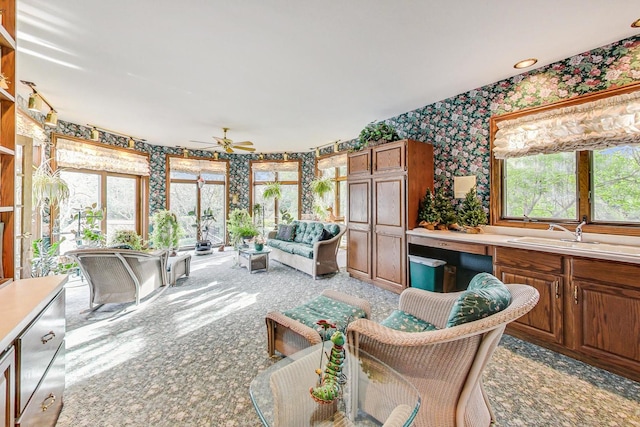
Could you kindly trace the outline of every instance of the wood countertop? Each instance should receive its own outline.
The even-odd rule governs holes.
[[[29,325],[33,320],[61,290],[68,279],[68,275],[57,275],[38,278],[23,279],[12,282],[0,288],[0,353],[10,346],[23,329]]]
[[[559,239],[567,236],[557,231],[535,230],[529,230],[505,227],[487,227],[484,233],[474,234],[452,231],[429,230],[422,228],[417,228],[407,231],[408,242],[417,245],[428,243],[428,239],[437,239],[447,241],[485,245],[509,247],[541,252],[562,254],[580,257],[640,264],[640,238],[594,234],[583,234],[584,242],[602,242],[601,248],[611,245],[627,246],[638,250],[638,255],[616,253],[604,251],[598,252],[572,248],[568,247],[536,245],[514,241],[516,239],[526,237],[535,237],[545,239]]]

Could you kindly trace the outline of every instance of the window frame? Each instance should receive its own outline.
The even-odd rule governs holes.
[[[257,185],[264,185],[270,182],[278,181],[283,185],[298,185],[298,211],[295,219],[301,219],[302,199],[302,163],[301,159],[278,160],[280,159],[269,160],[263,159],[265,160],[250,160],[249,169],[249,187],[250,191],[249,198],[249,212],[252,217],[253,215],[253,211],[255,187]],[[298,181],[279,181],[277,171],[275,176],[275,180],[263,181],[254,181],[254,164],[265,163],[297,163],[298,177]],[[279,225],[280,219],[278,202],[276,199],[274,202],[275,223]]]
[[[550,223],[556,223],[576,227],[580,221],[533,220],[507,218],[503,216],[503,206],[505,194],[503,190],[504,170],[504,160],[495,158],[493,154],[494,150],[494,141],[499,123],[505,120],[512,120],[520,117],[553,109],[563,108],[612,96],[634,92],[640,90],[640,81],[623,87],[608,89],[594,93],[580,96],[543,106],[530,108],[490,118],[490,225],[496,226],[537,229],[548,229]],[[578,203],[577,201],[578,218],[586,218],[587,223],[583,228],[583,232],[618,235],[640,236],[640,224],[607,223],[603,222],[592,222],[592,209],[590,197],[592,161],[592,151],[576,151],[577,189]]]

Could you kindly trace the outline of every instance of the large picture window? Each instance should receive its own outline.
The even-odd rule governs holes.
[[[266,229],[276,224],[300,217],[300,171],[301,163],[298,159],[289,161],[251,161],[252,211],[262,218],[254,218],[255,222]],[[281,197],[275,198],[264,197],[266,190],[274,185],[280,187]],[[261,209],[255,209],[256,205],[260,205]]]
[[[491,220],[493,225],[511,226],[546,227],[553,221],[570,225],[586,221],[585,231],[602,233],[640,235],[640,114],[640,83],[626,87],[586,96],[552,105],[491,118],[492,154]]]
[[[225,227],[227,214],[226,202],[227,198],[227,177],[228,161],[200,158],[187,158],[168,156],[169,170],[169,210],[175,213],[184,232],[180,242],[180,247],[191,247],[199,240],[210,240],[215,247],[224,244],[226,233]]]
[[[316,165],[317,175],[323,178],[330,178],[334,184],[334,190],[332,194],[328,194],[324,196],[324,206],[330,207],[336,220],[343,221],[346,216],[347,212],[347,153],[339,153],[319,158]]]

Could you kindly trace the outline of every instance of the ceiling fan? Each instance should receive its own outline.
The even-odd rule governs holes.
[[[218,145],[210,148],[215,148],[220,147],[228,153],[233,153],[235,149],[239,150],[243,150],[251,152],[255,151],[255,147],[248,147],[254,144],[248,141],[235,142],[227,137],[227,132],[230,128],[222,127],[224,134],[222,138],[218,137],[213,137],[217,142]],[[197,141],[191,140],[190,142],[209,144],[209,143],[201,141]]]

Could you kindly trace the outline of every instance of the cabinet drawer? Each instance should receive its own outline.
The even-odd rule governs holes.
[[[450,241],[419,236],[412,235],[408,235],[408,242],[412,244],[437,248],[461,252],[483,255],[488,255],[488,246],[482,244],[462,242]]]
[[[369,175],[370,173],[370,167],[371,161],[369,151],[364,151],[362,152],[352,153],[348,155],[348,164],[347,162],[348,170],[348,176]]]
[[[501,265],[524,270],[533,270],[546,273],[564,274],[563,261],[563,256],[560,255],[536,251],[531,251],[519,249],[502,247],[496,247],[495,263]]]
[[[18,420],[15,426],[29,427],[33,426],[44,427],[55,426],[59,414],[62,408],[62,400],[65,383],[65,347],[63,343],[55,357],[54,361],[45,375],[42,382]]]
[[[37,386],[63,340],[65,335],[65,293],[64,288],[43,311],[39,317],[16,339],[17,347],[17,385],[19,391],[16,396],[18,413],[21,413]]]
[[[578,258],[574,258],[572,262],[573,264],[573,277],[585,279],[592,281],[597,281],[627,286],[635,288],[640,288],[640,283],[638,283],[638,277],[640,277],[640,266],[632,264],[617,263],[610,261],[602,261],[590,259]]]

